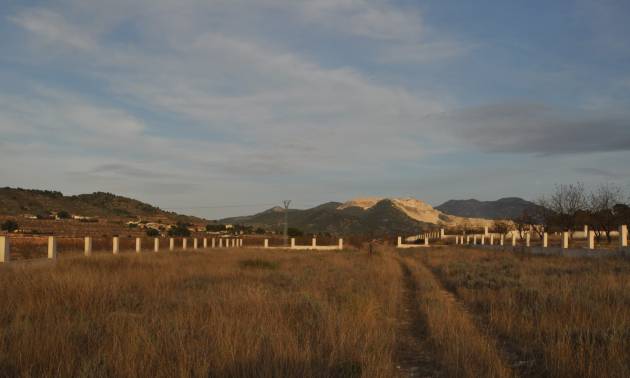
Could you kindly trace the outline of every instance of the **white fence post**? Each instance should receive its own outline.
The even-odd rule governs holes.
[[[589,229],[588,225],[584,225],[584,238],[587,239],[588,239],[589,235]]]
[[[494,244],[494,234],[491,234],[490,237],[489,245],[493,246]]]
[[[196,250],[198,249],[198,240],[199,239],[195,238],[193,240],[193,249]]]
[[[5,264],[10,262],[10,242],[9,238],[4,236],[0,236],[0,263],[5,263]]]
[[[477,245],[477,235],[474,235],[473,238],[473,245]]]
[[[295,248],[296,244],[295,242],[295,238],[291,238],[291,248]]]
[[[505,235],[503,234],[501,234],[500,239],[500,246],[504,246],[505,239]]]
[[[141,245],[142,243],[141,238],[136,238],[136,245],[135,250],[137,254],[141,253]]]
[[[515,247],[516,245],[516,234],[514,231],[512,234],[512,246]]]
[[[92,254],[92,238],[90,237],[85,237],[84,240],[84,255],[87,256],[91,256]]]
[[[485,226],[484,229],[484,236],[487,236],[489,234],[489,230],[488,226]]]
[[[526,247],[530,247],[531,245],[531,233],[529,232],[527,232],[526,237]]]
[[[218,240],[219,244],[218,242],[218,247],[221,248],[223,247],[223,238],[219,238]]]
[[[160,239],[156,237],[155,239],[154,237],[154,252],[159,252],[160,246]]]
[[[338,242],[338,248],[339,250],[343,250],[343,240],[341,237]]]
[[[175,242],[174,238],[170,238],[169,241],[169,249],[170,251],[174,251],[175,247]]]
[[[119,237],[113,237],[112,246],[112,251],[114,255],[115,255],[119,254],[120,250]]]
[[[402,245],[402,237],[398,236],[397,241],[397,247],[401,247]]]
[[[595,232],[593,231],[589,231],[588,236],[588,248],[592,250],[595,249]]]
[[[429,246],[429,239],[427,238],[424,239],[424,244],[425,246]]]
[[[217,239],[213,238],[211,240],[211,247],[214,249],[216,246],[216,240]]]
[[[207,238],[203,238],[203,248],[206,249],[208,248],[208,242]]]
[[[564,249],[568,249],[569,247],[569,232],[566,232],[566,231],[562,233],[563,240],[562,244],[562,248]]]
[[[265,248],[269,248],[269,241],[268,239],[264,239],[264,242],[263,247]]]
[[[546,231],[543,235],[543,248],[547,248],[548,246],[548,234]]]
[[[48,259],[56,259],[57,257],[57,241],[56,237],[52,236],[48,236]]]
[[[182,241],[182,249],[185,250],[187,249],[187,242],[188,242],[187,238],[183,238]]]
[[[620,246],[621,248],[625,248],[628,247],[628,229],[627,225],[622,225],[620,228],[619,234],[620,240]]]
[[[316,247],[317,245],[317,243],[316,238],[312,238],[312,247]]]
[[[481,235],[481,245],[485,245],[485,235]]]
[[[445,230],[443,227],[440,231],[440,239],[444,239],[445,235]]]

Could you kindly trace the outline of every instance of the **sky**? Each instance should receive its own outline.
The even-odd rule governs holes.
[[[579,181],[590,187],[606,181],[630,190],[630,1],[624,0],[575,1],[333,0],[46,0],[1,0],[0,11],[0,186],[56,190],[71,194],[105,191],[140,199],[163,208],[213,219],[259,212],[290,198],[297,209],[364,196],[414,197],[435,205],[451,199],[493,200],[511,195],[532,200],[554,189],[554,185]]]

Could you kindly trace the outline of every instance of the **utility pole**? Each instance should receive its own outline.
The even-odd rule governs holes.
[[[283,200],[285,217],[284,222],[284,246],[287,247],[288,245],[288,213],[289,207],[291,203],[291,200],[285,200],[284,201]]]

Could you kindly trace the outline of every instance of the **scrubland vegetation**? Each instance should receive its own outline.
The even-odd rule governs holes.
[[[359,250],[320,253],[244,250],[109,255],[97,254],[89,258],[66,255],[54,263],[18,263],[0,268],[0,376],[154,376],[347,377],[438,376],[487,377],[533,376],[563,377],[567,376],[614,377],[630,376],[630,261],[621,259],[583,259],[555,258],[449,248],[398,251],[382,247],[371,253]]]

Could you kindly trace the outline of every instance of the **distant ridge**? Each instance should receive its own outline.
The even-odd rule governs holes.
[[[492,224],[491,220],[472,218],[464,218],[445,214],[435,209],[423,201],[411,198],[375,198],[371,197],[354,199],[344,203],[334,202],[326,203],[310,209],[301,210],[289,209],[289,225],[309,233],[356,234],[394,235],[401,234],[417,234],[420,230],[441,227],[459,227],[463,225],[470,227],[481,227]],[[241,224],[275,230],[281,230],[284,220],[284,210],[276,207],[250,216],[228,218],[219,220],[222,224]]]
[[[65,196],[60,192],[54,191],[14,188],[0,188],[0,215],[7,215],[16,216],[28,214],[33,215],[46,214],[50,212],[56,212],[65,211],[71,214],[90,217],[107,218],[134,218],[155,219],[159,218],[173,222],[180,221],[190,223],[201,223],[206,221],[196,217],[188,216],[162,210],[159,208],[137,200],[104,192],[97,192],[90,194],[84,194],[72,196]]]
[[[436,207],[436,209],[448,214],[464,217],[475,217],[491,219],[514,219],[522,215],[525,210],[531,210],[539,207],[535,203],[516,197],[508,197],[493,201],[479,201],[474,199],[462,200],[450,200]]]

